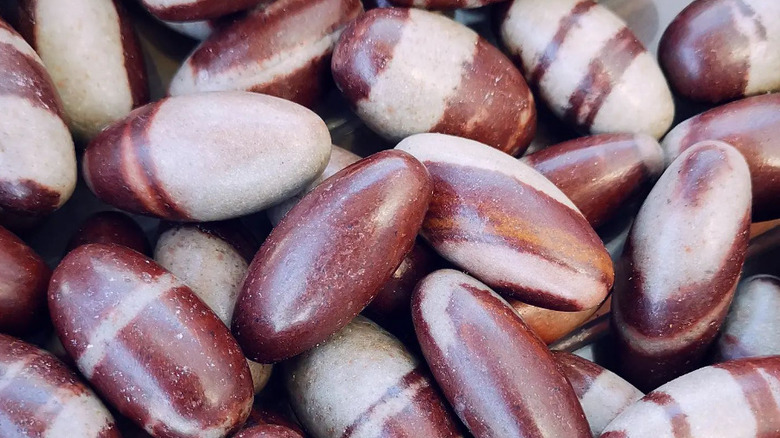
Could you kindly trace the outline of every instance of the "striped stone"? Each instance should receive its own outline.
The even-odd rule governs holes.
[[[707,141],[690,148],[673,162],[652,190],[636,217],[620,262],[613,296],[612,315],[619,346],[621,374],[641,389],[651,389],[693,369],[714,339],[731,302],[745,256],[749,236],[750,214],[750,173],[743,157],[736,149],[722,142]]]
[[[549,179],[576,205],[594,228],[602,225],[614,216],[628,201],[634,199],[661,175],[664,169],[664,161],[663,152],[656,140],[645,134],[601,134],[577,139],[551,146],[522,158],[525,162]]]
[[[121,3],[117,0],[23,0],[25,21],[22,28],[26,36],[45,64],[61,97],[72,131],[80,140],[89,140],[111,123],[124,117],[133,109],[148,102],[149,96],[146,71],[142,52],[130,20]]]
[[[169,92],[171,96],[212,91],[235,90],[251,91],[276,96],[308,106],[315,105],[331,83],[329,66],[332,51],[344,26],[363,11],[360,0],[279,0],[266,7],[259,8],[231,24],[227,24],[200,45],[183,64],[172,80]]]
[[[390,140],[397,141],[416,133],[437,132],[461,136],[479,141],[511,154],[523,153],[535,133],[536,115],[533,97],[521,74],[503,54],[472,30],[446,17],[419,9],[381,8],[370,10],[347,27],[334,51],[332,65],[333,75],[337,85],[367,125]]]
[[[294,103],[269,96],[243,92],[216,92],[169,98],[147,105],[132,112],[128,117],[105,130],[91,142],[85,153],[83,167],[86,183],[100,199],[124,210],[171,220],[196,221],[216,221],[246,215],[281,201],[303,189],[322,172],[328,162],[331,140],[326,125],[316,114]]]
[[[0,333],[0,437],[34,437],[47,438],[68,437],[91,438],[121,438],[120,434],[111,415],[94,393],[78,379],[74,373],[50,354],[30,344]]]
[[[82,246],[69,253],[54,272],[49,291],[49,306],[54,326],[69,355],[74,358],[80,371],[113,407],[154,436],[201,437],[222,437],[238,429],[247,417],[252,403],[253,394],[250,373],[240,349],[223,323],[187,286],[153,261],[122,246],[93,244]]]
[[[0,298],[0,332],[17,335],[27,334],[46,325],[46,292],[51,272],[42,258],[19,238],[4,228],[0,226]]]
[[[290,397],[290,402],[298,418],[309,433],[318,438],[350,438],[383,436],[436,437],[457,437],[461,435],[448,408],[439,395],[420,361],[410,354],[401,342],[369,320],[359,316],[325,343],[293,359],[284,365],[283,378]]]
[[[279,204],[268,209],[267,213],[272,225],[276,226],[283,218],[304,196],[310,192],[321,183],[346,167],[360,160],[361,157],[343,148],[333,145],[329,161],[324,171],[311,183],[305,188],[297,194]]]
[[[474,436],[485,438],[528,437],[553,437],[584,438],[590,436],[587,422],[573,389],[557,366],[547,347],[536,337],[507,303],[485,285],[463,273],[452,270],[440,270],[431,274],[420,282],[412,299],[412,316],[420,347],[434,377],[457,414]]]
[[[676,379],[653,391],[627,409],[606,428],[600,438],[758,438],[779,436],[780,432],[780,356],[737,360],[699,369]]]
[[[194,21],[218,18],[233,13],[249,9],[257,5],[270,3],[274,0],[140,0],[141,4],[153,15],[161,20],[174,21]]]
[[[500,36],[511,54],[521,66],[530,84],[539,90],[539,96],[556,115],[583,132],[596,133],[623,132],[648,134],[658,139],[670,128],[674,114],[674,105],[669,87],[657,62],[621,19],[605,7],[590,0],[513,0],[500,26]]]
[[[780,138],[776,134],[780,129],[780,93],[775,93],[746,98],[717,107],[693,117],[677,125],[664,139],[662,145],[665,152],[667,164],[691,146],[703,140],[719,140],[729,143],[739,150],[748,162],[751,173],[753,196],[753,221],[761,221],[780,218],[780,174]]]
[[[61,103],[54,85],[41,60],[31,47],[8,25],[0,19],[0,105],[4,110],[4,116],[0,118],[0,182],[0,209],[5,213],[14,213],[24,215],[42,215],[50,213],[62,206],[70,197],[75,187],[77,175],[76,159],[73,142],[65,122]]]
[[[238,220],[221,222],[189,225],[183,224],[172,226],[161,234],[154,251],[155,261],[190,287],[195,294],[228,326],[231,321],[235,304],[248,269],[248,265],[258,245],[250,233]],[[272,366],[248,361],[256,394],[264,388],[271,374]]]
[[[602,242],[572,202],[551,182],[527,165],[504,153],[474,141],[440,134],[419,134],[405,139],[396,148],[410,153],[425,164],[434,181],[434,194],[421,233],[439,254],[501,293],[521,300],[526,303],[554,310],[579,311],[594,308],[604,300],[613,283],[614,274],[611,260]]]
[[[669,25],[662,36],[659,47],[659,60],[671,85],[677,94],[695,100],[714,103],[772,91],[780,91],[780,3],[772,0],[697,0],[688,5]]]
[[[598,437],[607,425],[625,409],[643,397],[645,395],[632,385],[613,373],[590,361],[569,353],[554,350],[553,355],[575,391],[588,421],[593,436]]]
[[[237,303],[232,324],[233,333],[248,357],[259,362],[270,363],[290,358],[315,346],[342,328],[369,304],[412,248],[428,207],[432,190],[431,180],[424,166],[405,152],[390,150],[377,153],[346,168],[324,182],[303,198],[273,230],[253,259]]]
[[[775,355],[780,355],[780,319],[777,314],[780,310],[780,278],[767,275],[757,275],[744,280],[738,288],[733,302],[723,326],[717,348],[717,353],[720,360],[729,360],[752,357]]]
[[[464,9],[479,8],[502,0],[389,0],[389,2],[392,6],[401,7],[413,7],[431,10]]]

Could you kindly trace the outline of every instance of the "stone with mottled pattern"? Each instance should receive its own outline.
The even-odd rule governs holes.
[[[746,279],[739,285],[727,317],[723,325],[720,338],[717,345],[717,355],[720,360],[727,360],[772,355],[780,355],[780,278],[768,275],[758,275]]]
[[[234,312],[232,330],[249,358],[266,364],[289,358],[310,349],[343,327],[369,304],[400,264],[412,247],[425,215],[432,193],[431,180],[424,166],[408,153],[392,150],[377,153],[350,166],[328,179],[303,198],[274,229],[253,260]]]
[[[149,99],[146,69],[142,52],[128,15],[120,1],[116,0],[22,0],[23,8],[22,32],[41,57],[51,76],[60,96],[72,130],[77,138],[88,141],[113,122],[123,118],[133,109],[147,103]]]
[[[221,437],[237,430],[248,416],[253,396],[251,376],[240,349],[223,323],[186,285],[153,261],[134,251],[117,245],[90,244],[78,247],[65,257],[53,274],[49,291],[49,307],[58,336],[81,372],[103,398],[121,413],[156,437]]]
[[[697,0],[688,5],[671,23],[664,32],[659,44],[659,60],[674,91],[681,96],[694,100],[712,103],[773,91],[780,91],[780,3],[775,0]]]
[[[601,438],[766,438],[780,436],[780,356],[737,360],[699,369],[676,379],[655,390],[628,408],[607,426]]]
[[[582,406],[594,437],[598,437],[607,425],[625,409],[643,397],[645,395],[632,385],[613,373],[592,362],[570,353],[554,351],[553,356],[572,386]]]
[[[554,145],[524,157],[523,161],[541,173],[556,185],[578,208],[595,229],[614,217],[621,207],[658,178],[664,169],[664,154],[657,141],[646,134],[602,134],[575,139]]]
[[[675,108],[669,87],[657,62],[622,20],[605,6],[590,0],[513,0],[500,26],[501,39],[523,70],[530,85],[539,89],[538,95],[556,115],[579,130],[593,134],[615,132],[644,133],[659,138],[668,130],[673,120]]]
[[[679,124],[663,139],[662,146],[665,152],[667,164],[691,146],[703,140],[719,140],[729,143],[740,151],[747,161],[751,171],[753,194],[753,215],[754,222],[780,218],[780,142],[780,138],[777,134],[780,130],[780,93],[750,97],[722,105],[693,117]]]
[[[251,234],[238,220],[196,224],[176,224],[168,226],[160,235],[154,251],[154,260],[189,286],[192,290],[226,325],[230,325],[237,297],[247,273],[249,264],[258,246]],[[247,361],[252,375],[255,393],[259,392],[266,386],[273,366]]]
[[[398,141],[409,135],[426,132],[438,132],[474,139],[511,154],[520,154],[527,148],[535,132],[536,114],[533,97],[521,74],[501,52],[469,28],[446,17],[419,9],[381,8],[368,11],[345,29],[334,51],[332,63],[333,75],[337,85],[367,125],[390,140]]]
[[[554,310],[579,311],[596,307],[604,300],[613,283],[614,275],[612,262],[601,240],[576,207],[555,185],[529,166],[507,154],[471,140],[440,134],[419,134],[406,139],[395,147],[410,153],[425,164],[434,182],[434,195],[421,233],[439,254],[499,292],[533,305]]]
[[[0,210],[4,216],[11,214],[22,217],[47,215],[60,207],[71,197],[76,184],[77,172],[74,144],[64,120],[62,105],[56,89],[40,58],[25,40],[5,22],[0,19],[0,106],[4,109],[0,121]]]
[[[51,272],[41,257],[14,234],[0,226],[0,332],[17,335],[26,334],[47,324],[46,305],[46,292]]]
[[[434,385],[423,364],[408,352],[401,342],[369,320],[359,316],[326,342],[286,363],[284,367],[284,379],[294,411],[306,429],[316,438],[350,438],[387,436],[425,437],[430,438],[462,436],[455,421]]]
[[[620,374],[641,389],[652,389],[695,368],[714,339],[730,305],[744,261],[749,235],[751,202],[749,170],[744,158],[736,149],[725,143],[717,141],[705,141],[693,146],[680,155],[665,172],[646,199],[635,220],[618,267],[612,306],[612,320],[618,342]]]
[[[93,214],[85,220],[71,238],[66,249],[66,253],[79,246],[92,243],[115,244],[127,247],[145,255],[150,255],[151,251],[149,243],[144,231],[133,219],[124,213],[116,211],[104,211]]]
[[[121,438],[120,434],[111,415],[95,394],[65,365],[50,354],[32,345],[4,334],[0,334],[0,419],[0,436],[26,438],[70,437],[89,438]]]
[[[325,123],[313,112],[295,103],[269,96],[245,92],[216,92],[167,98],[135,110],[128,117],[105,130],[91,142],[84,155],[83,172],[87,184],[100,199],[126,211],[179,221],[216,221],[250,214],[283,200],[303,189],[321,173],[327,164],[331,147],[331,139]]]
[[[584,438],[590,436],[587,422],[574,390],[558,367],[546,346],[535,336],[509,304],[483,284],[463,273],[452,270],[440,270],[429,275],[419,283],[412,298],[412,312],[415,329],[424,357],[430,366],[434,377],[458,415],[474,436],[482,438],[534,437],[545,438]]]
[[[252,11],[246,16],[217,30],[193,52],[183,64],[172,80],[169,91],[170,95],[178,95],[212,91],[235,90],[251,91],[280,97],[311,107],[317,103],[331,84],[330,63],[332,51],[344,26],[363,11],[360,0],[277,0],[269,6]]]

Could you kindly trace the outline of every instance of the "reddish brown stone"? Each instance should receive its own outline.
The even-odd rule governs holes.
[[[641,134],[602,134],[593,136],[580,138],[549,147],[527,156],[522,159],[549,179],[568,196],[588,220],[593,227],[597,227],[610,220],[624,203],[631,199],[656,180],[664,170],[663,151],[652,137]]]
[[[343,327],[372,300],[399,265],[414,243],[428,205],[432,191],[430,179],[424,167],[407,153],[396,151],[383,151],[351,165],[319,185],[293,208],[272,232],[253,260],[233,317],[233,332],[249,358],[259,362],[268,363],[286,359],[309,349]]]
[[[79,246],[92,243],[115,244],[127,247],[147,256],[151,253],[149,242],[142,228],[130,217],[123,213],[115,211],[104,211],[92,215],[84,221],[76,232],[71,238],[66,249],[67,253]]]
[[[575,393],[544,344],[539,340],[507,303],[486,286],[463,273],[451,270],[440,270],[426,277],[417,287],[412,302],[413,321],[423,353],[439,385],[458,415],[476,437],[560,437],[581,438],[590,437],[588,425]]]
[[[685,121],[676,126],[664,139],[662,146],[665,150],[667,164],[682,152],[698,142],[708,140],[719,140],[729,143],[740,151],[748,162],[751,173],[753,196],[753,221],[759,221],[780,218],[780,140],[777,133],[780,129],[780,93],[747,98],[717,107]]]
[[[570,333],[585,323],[600,307],[593,307],[584,311],[574,312],[557,311],[530,305],[515,299],[508,299],[508,303],[515,309],[529,328],[544,342],[549,345]]]
[[[248,9],[254,6],[265,3],[269,3],[273,0],[180,0],[176,1],[158,0],[141,0],[141,2],[153,15],[162,20],[177,21],[192,21],[222,17],[228,14]]]
[[[94,393],[66,366],[48,353],[32,345],[6,335],[0,334],[0,417],[0,437],[67,437],[92,438],[121,438],[120,434],[111,415]]]
[[[78,247],[66,256],[53,274],[49,294],[49,306],[57,333],[70,356],[74,358],[81,372],[107,401],[122,414],[142,426],[153,436],[193,437],[207,435],[225,435],[237,430],[245,420],[251,407],[253,393],[250,373],[240,349],[225,326],[188,287],[153,261],[132,250],[116,245],[91,244]]]
[[[302,435],[295,431],[278,425],[259,425],[253,427],[241,430],[238,434],[234,435],[234,438],[304,438]]]
[[[23,334],[46,324],[46,292],[51,272],[39,255],[38,255],[19,238],[0,226],[0,333]]]

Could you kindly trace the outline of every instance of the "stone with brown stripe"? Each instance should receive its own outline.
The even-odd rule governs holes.
[[[622,20],[604,6],[589,0],[513,0],[501,22],[500,33],[503,42],[524,72],[530,84],[538,89],[540,97],[554,113],[581,131],[593,133],[623,132],[648,134],[658,139],[670,128],[674,115],[674,105],[671,93],[661,70],[655,60]]]
[[[645,134],[602,134],[576,139],[548,147],[525,157],[522,160],[541,173],[556,185],[578,208],[594,228],[602,225],[613,217],[626,202],[635,198],[659,177],[664,169],[664,159],[663,152],[656,140]]]
[[[614,277],[612,262],[602,242],[573,203],[551,182],[527,165],[509,155],[472,140],[440,134],[419,134],[405,139],[396,148],[410,153],[425,164],[434,181],[434,195],[421,233],[439,254],[499,292],[536,306],[562,311],[580,311],[597,307],[605,298],[612,285]]]
[[[271,3],[274,0],[140,0],[141,3],[149,12],[160,20],[188,22],[201,20],[218,18],[236,12],[246,10],[259,5]]]
[[[218,30],[198,47],[183,64],[172,80],[169,92],[173,95],[225,90],[238,90],[251,91],[281,97],[310,107],[315,105],[331,85],[330,64],[332,51],[344,26],[364,11],[360,0],[278,0],[267,7],[259,8],[233,23]]]
[[[745,257],[749,235],[751,201],[750,194],[750,174],[744,158],[736,149],[722,142],[708,140],[688,149],[675,160],[661,177],[640,209],[629,235],[618,269],[612,306],[613,325],[618,339],[621,375],[641,389],[652,389],[695,368],[714,339],[731,303]]]
[[[0,333],[0,436],[7,437],[43,438],[54,437],[103,438],[121,438],[120,434],[111,415],[95,394],[66,366],[47,352],[20,340]]]
[[[46,292],[51,272],[41,257],[14,234],[0,226],[0,297],[0,332],[17,335],[26,334],[47,324],[46,305]]]
[[[762,358],[736,360],[699,369],[665,384],[625,410],[605,430],[600,438],[767,438],[780,436],[780,355]]]
[[[644,396],[642,392],[615,374],[590,361],[570,353],[559,351],[554,351],[553,356],[574,389],[588,421],[592,435],[597,438],[607,425],[624,410]]]
[[[409,353],[400,341],[368,319],[359,316],[326,342],[284,364],[283,376],[290,398],[290,402],[298,418],[309,433],[317,438],[400,437],[462,437],[456,421],[438,392],[420,361]]]
[[[190,221],[216,221],[245,215],[265,208],[299,192],[320,174],[327,164],[332,141],[325,124],[316,114],[297,104],[269,96],[245,92],[215,92],[168,98],[133,111],[128,117],[105,130],[91,142],[85,153],[83,164],[85,180],[94,193],[106,202],[127,211],[171,220]]]
[[[300,192],[279,204],[268,209],[267,212],[269,219],[274,226],[278,224],[289,211],[307,194],[324,181],[348,166],[360,160],[361,157],[347,150],[333,144],[329,161],[325,169],[316,179]]]
[[[225,436],[238,429],[247,417],[251,408],[253,394],[250,373],[240,349],[223,323],[186,285],[153,261],[134,251],[117,245],[90,244],[79,247],[66,256],[54,272],[49,291],[49,306],[55,328],[69,355],[75,359],[79,369],[103,398],[120,412],[154,436],[196,437]]]
[[[226,325],[230,324],[237,297],[247,273],[248,266],[258,246],[251,234],[238,220],[196,224],[177,224],[169,226],[159,237],[154,252],[155,261],[189,286],[192,290]],[[272,366],[248,361],[256,394],[264,388],[271,374]]]
[[[149,96],[146,71],[142,52],[128,15],[119,0],[22,0],[25,36],[38,53],[46,66],[61,97],[72,130],[77,138],[88,141],[113,122],[126,116],[131,110],[148,102]]]
[[[775,355],[780,355],[780,319],[778,315],[780,311],[780,278],[768,275],[757,275],[744,280],[738,288],[733,302],[723,326],[717,348],[717,355],[720,360],[729,360],[752,357]]]
[[[415,329],[424,357],[430,366],[434,377],[458,415],[474,436],[485,438],[526,437],[556,437],[579,438],[590,437],[587,421],[575,393],[544,344],[536,337],[510,305],[485,285],[463,273],[452,270],[440,270],[429,275],[418,284],[412,299],[412,312]]]
[[[351,103],[360,117],[373,129],[390,140],[397,141],[415,133],[438,132],[474,139],[511,154],[520,154],[527,148],[535,132],[536,116],[533,97],[521,74],[504,55],[472,30],[446,17],[419,9],[382,8],[369,11],[348,26],[334,50],[332,68],[336,84]]]
[[[31,47],[7,24],[0,19],[0,105],[5,111],[0,120],[0,212],[5,219],[10,215],[21,219],[30,216],[41,216],[51,213],[63,205],[70,197],[75,187],[77,175],[76,157],[73,142],[65,122],[61,103],[54,85],[41,60]]]
[[[66,253],[79,246],[92,243],[115,244],[124,246],[145,255],[152,254],[149,242],[143,229],[130,217],[124,213],[116,211],[103,211],[92,215],[85,220],[71,238],[66,249]]]
[[[696,143],[706,140],[721,140],[734,146],[742,153],[750,166],[753,194],[753,220],[760,221],[780,218],[780,142],[780,138],[777,134],[780,129],[780,93],[750,97],[720,106],[693,117],[677,125],[664,139],[662,143],[666,156],[667,164]]]
[[[521,317],[528,327],[544,342],[549,345],[562,338],[576,329],[581,326],[592,317],[599,308],[598,306],[578,312],[560,311],[552,310],[530,305],[516,299],[508,298],[507,301]]]
[[[289,358],[310,349],[343,327],[369,304],[412,248],[424,218],[432,193],[431,180],[424,166],[406,152],[391,150],[377,153],[346,168],[324,182],[303,198],[274,229],[254,258],[236,306],[232,327],[234,334],[249,358],[265,364]]]
[[[693,100],[714,103],[772,91],[780,91],[780,3],[773,0],[697,0],[688,5],[669,25],[662,36],[659,47],[659,60],[671,85],[677,94]]]

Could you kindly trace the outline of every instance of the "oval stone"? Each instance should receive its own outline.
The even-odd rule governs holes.
[[[604,300],[613,283],[614,274],[611,260],[601,240],[576,207],[555,185],[529,166],[504,153],[472,140],[438,134],[419,134],[406,139],[395,147],[410,153],[425,164],[433,180],[434,194],[421,233],[439,254],[501,293],[517,298],[529,304],[554,310],[579,311],[596,307]]]
[[[249,358],[264,363],[276,362],[297,355],[323,341],[348,323],[373,299],[412,247],[429,203],[432,191],[431,180],[424,166],[407,153],[393,150],[377,153],[346,168],[324,182],[303,198],[271,233],[253,260],[238,301],[233,319],[233,332]]]
[[[776,355],[780,356],[780,278],[767,275],[758,275],[746,279],[739,285],[727,317],[723,325],[720,338],[717,347],[717,354],[720,360],[730,360],[743,358]]]
[[[127,247],[148,256],[151,252],[149,243],[145,233],[138,223],[124,213],[115,211],[103,211],[92,215],[85,220],[69,241],[66,253],[79,246],[92,243],[115,244]]]
[[[227,219],[256,212],[297,193],[317,177],[327,165],[331,146],[330,135],[324,122],[315,114],[302,106],[274,97],[245,92],[216,92],[169,98],[147,105],[132,112],[128,117],[106,129],[91,142],[85,153],[83,171],[87,184],[100,199],[124,210],[171,220],[190,221],[210,221]]]

